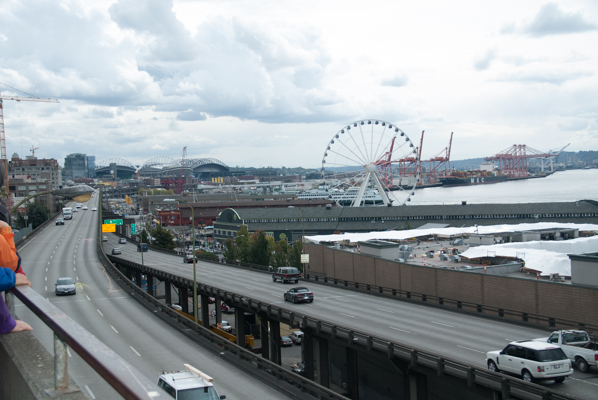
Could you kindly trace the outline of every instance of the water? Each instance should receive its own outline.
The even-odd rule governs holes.
[[[410,205],[460,204],[464,201],[475,204],[492,203],[528,203],[551,202],[567,202],[587,199],[598,200],[598,169],[589,169],[585,170],[572,170],[556,172],[548,177],[542,178],[503,182],[494,184],[451,187],[435,187],[416,190]],[[403,201],[398,194],[397,199]],[[390,193],[392,198],[394,193]]]

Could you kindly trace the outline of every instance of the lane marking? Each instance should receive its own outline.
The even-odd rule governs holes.
[[[338,313],[341,315],[352,318],[357,318],[354,316],[342,313]]]
[[[115,329],[117,328],[113,328],[115,327],[111,325],[111,328],[117,333],[119,332]]]
[[[74,271],[76,271],[76,267],[74,267]]]
[[[100,310],[98,308],[97,311],[102,317],[104,316]]]
[[[429,321],[432,323],[443,326],[454,328],[454,326],[446,324],[433,321]]]
[[[399,331],[406,333],[413,334],[409,331],[393,327],[388,327],[391,329]]]
[[[598,383],[594,383],[589,381],[578,379],[571,376],[567,377],[567,380],[572,380],[589,384],[596,386],[598,386]]]
[[[482,354],[486,354],[486,352],[481,351],[474,349],[463,346],[457,345],[457,347],[468,350]]]
[[[384,312],[393,313],[394,315],[394,312],[392,311],[380,308],[378,308],[376,309]]]
[[[67,346],[67,353],[69,357],[72,357],[71,353],[69,348]]]
[[[45,278],[45,281],[47,281],[47,275]]]
[[[45,291],[47,291],[47,286],[45,286]]]
[[[131,350],[138,356],[140,357],[140,354],[131,346],[130,345]]]
[[[90,389],[86,384],[85,387],[85,388],[89,395],[92,399],[93,400],[95,399],[95,397]]]

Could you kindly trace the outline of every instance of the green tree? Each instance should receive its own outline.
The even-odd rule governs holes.
[[[235,263],[239,252],[236,245],[234,240],[231,238],[227,238],[224,244],[223,255],[226,260],[234,261]]]
[[[16,219],[15,224],[20,229],[27,225],[32,224],[34,229],[36,228],[44,222],[48,220],[49,216],[48,210],[45,205],[39,202],[35,202],[27,204],[27,210],[25,214],[28,217],[26,222],[23,215],[19,215]]]
[[[236,234],[235,240],[236,248],[238,253],[236,257],[243,262],[249,262],[250,256],[249,258],[250,236],[246,225],[242,225]]]
[[[152,235],[155,239],[152,244],[158,247],[169,249],[173,249],[176,247],[176,243],[174,241],[174,237],[171,232],[163,228],[162,228],[160,224],[156,224],[156,228],[152,230]]]
[[[274,255],[276,246],[276,242],[273,236],[266,236],[266,237],[268,244],[268,249],[267,251],[269,255],[270,259],[268,265],[273,265],[274,259]]]
[[[285,238],[277,242],[275,247],[274,258],[273,266],[278,268],[279,267],[283,267],[288,265],[288,244]]]
[[[206,251],[202,250],[197,250],[195,253],[197,257],[213,261],[218,261],[219,259],[217,255],[211,252]]]
[[[302,242],[300,240],[293,242],[293,246],[289,254],[289,264],[293,267],[297,268],[301,271],[303,272],[303,266],[301,262],[302,246]]]
[[[265,231],[261,230],[253,233],[251,237],[249,248],[249,262],[260,265],[269,266],[270,256],[268,252],[268,241],[266,237]]]
[[[142,230],[140,236],[141,243],[148,243],[148,234],[146,230]]]

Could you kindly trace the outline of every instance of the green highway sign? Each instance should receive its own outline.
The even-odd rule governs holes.
[[[131,226],[131,234],[135,235],[136,233],[136,225],[134,224],[129,225]]]
[[[121,219],[117,219],[115,220],[104,220],[104,224],[108,224],[123,225],[123,220]]]

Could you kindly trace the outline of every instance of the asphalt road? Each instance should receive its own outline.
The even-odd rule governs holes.
[[[226,395],[228,399],[242,399],[255,398],[275,400],[288,397],[274,389],[237,370],[231,365],[189,339],[181,333],[154,316],[113,282],[98,260],[95,251],[95,239],[98,215],[90,209],[98,206],[96,196],[87,203],[89,210],[74,213],[73,219],[65,221],[65,226],[49,225],[32,240],[20,249],[24,269],[36,290],[152,380],[156,380],[161,372],[183,369],[183,363],[189,363],[213,377],[219,394]],[[84,392],[92,399],[117,399],[121,397],[83,361],[73,352],[69,351],[69,373]],[[17,304],[17,315],[34,327],[34,332],[42,344],[53,354],[53,333],[24,306]],[[56,297],[53,283],[62,276],[69,276],[77,280],[77,295]]]
[[[341,289],[313,284],[308,287],[314,292],[315,300],[310,304],[293,304],[283,301],[283,293],[294,285],[273,282],[270,275],[227,266],[222,264],[199,262],[196,267],[199,282],[262,301],[283,306],[291,310],[377,336],[480,367],[485,367],[485,355],[487,351],[501,349],[512,341],[548,336],[549,331],[475,316]],[[559,384],[549,381],[540,384],[583,399],[594,399],[598,390],[598,369],[594,369],[588,374],[577,371],[563,383]],[[144,254],[144,265],[169,271],[192,279],[192,264],[184,264],[181,257],[150,251]],[[123,257],[141,263],[141,256],[134,245],[121,246]],[[109,235],[105,248],[106,253],[118,245],[116,235]]]

